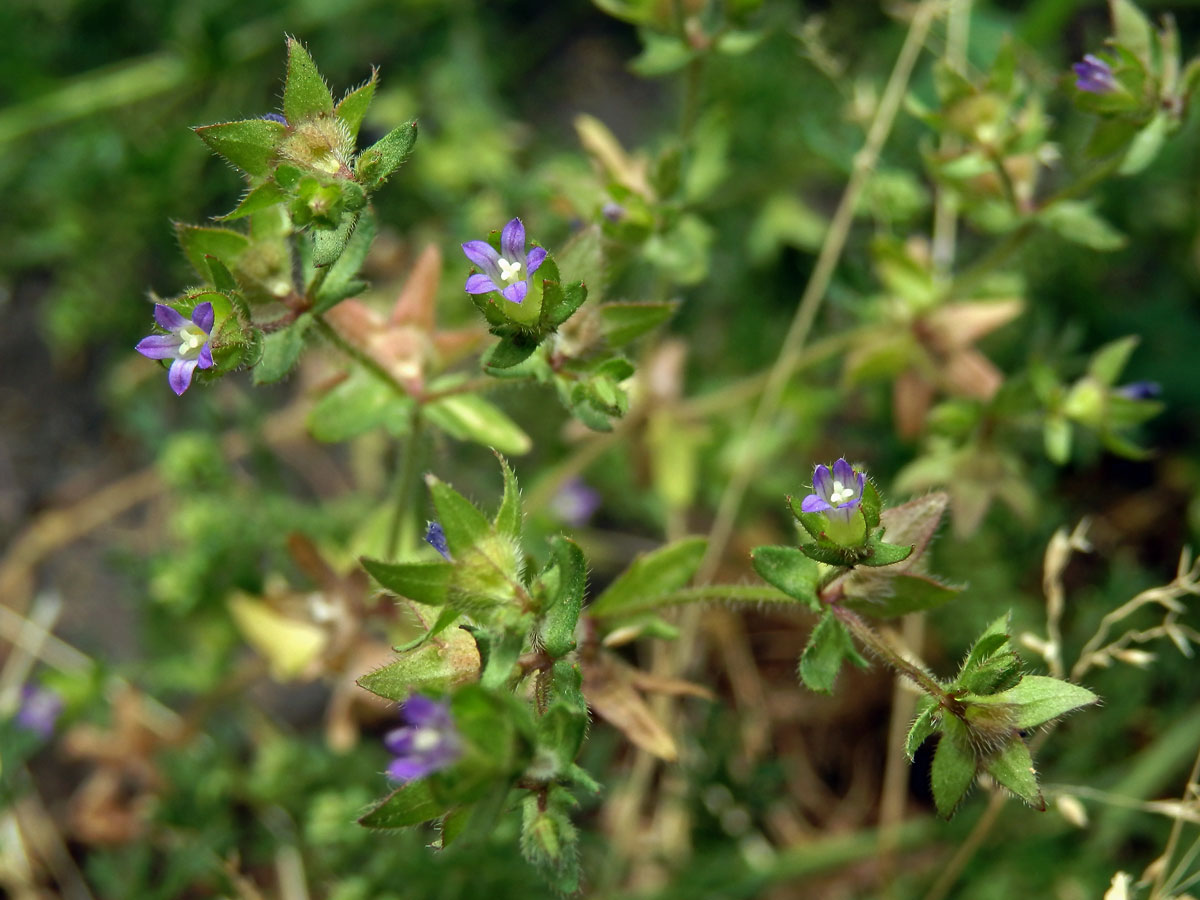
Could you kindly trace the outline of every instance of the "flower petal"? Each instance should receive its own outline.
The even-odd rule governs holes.
[[[801,508],[803,512],[820,512],[830,510],[834,508],[826,501],[814,493],[806,496],[802,502]]]
[[[198,359],[176,359],[170,366],[168,377],[170,387],[177,395],[181,395],[187,390],[191,383],[194,371],[198,364]]]
[[[514,283],[503,290],[502,295],[507,299],[515,303],[520,304],[526,296],[528,291],[528,282],[523,280]]]
[[[526,266],[527,274],[531,275],[537,270],[547,257],[547,251],[541,247],[535,247],[529,253],[526,259]]]
[[[211,302],[205,302],[196,306],[192,314],[192,322],[202,329],[206,334],[210,334],[214,323],[215,314]]]
[[[515,217],[504,226],[501,236],[501,255],[510,262],[520,261],[524,256],[526,237],[524,227],[520,219]]]
[[[823,464],[816,466],[814,471],[813,482],[814,492],[827,502],[833,490],[833,478],[828,467]]]
[[[402,715],[408,724],[418,727],[426,727],[435,723],[449,723],[449,718],[447,705],[431,698],[420,694],[414,694],[405,701],[402,710]]]
[[[383,742],[387,750],[395,756],[407,756],[413,752],[412,744],[416,729],[409,726],[405,726],[388,731],[384,736]]]
[[[483,274],[476,273],[469,276],[465,285],[465,292],[472,294],[480,294],[499,290],[490,277]]]
[[[499,275],[498,260],[500,256],[499,252],[484,240],[474,240],[461,244],[465,256],[473,263],[478,266],[490,277],[495,281],[500,280]]]
[[[389,778],[400,781],[410,781],[426,776],[439,767],[426,760],[409,757],[396,758],[388,767],[387,774]]]
[[[180,329],[186,326],[187,322],[180,313],[170,307],[163,304],[156,304],[154,312],[155,321],[163,328],[172,331]]]
[[[151,359],[173,359],[177,357],[181,339],[174,335],[152,335],[143,339],[135,346],[135,350],[141,354]]]
[[[198,358],[198,368],[203,369],[210,369],[213,365],[213,360],[210,346],[207,342],[202,348]]]
[[[843,487],[848,487],[855,479],[855,473],[851,465],[844,458],[840,458],[833,464],[833,476],[834,480],[841,483]]]

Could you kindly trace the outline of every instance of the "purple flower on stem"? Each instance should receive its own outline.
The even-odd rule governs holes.
[[[514,218],[503,227],[499,252],[484,240],[472,240],[461,245],[464,253],[471,262],[482,269],[482,273],[474,273],[469,276],[465,285],[466,293],[477,294],[499,291],[507,300],[520,304],[528,293],[530,276],[538,269],[547,256],[546,249],[536,246],[526,254],[525,249],[526,236],[524,227],[519,218]]]
[[[165,335],[155,334],[142,339],[134,348],[141,354],[151,359],[163,360],[172,359],[168,375],[169,386],[179,396],[189,388],[196,367],[207,369],[212,367],[213,360],[209,341],[214,322],[214,311],[211,302],[204,302],[194,308],[190,322],[169,306],[156,304],[154,314],[157,324],[170,333]]]
[[[596,491],[589,487],[577,476],[564,483],[550,502],[551,509],[560,520],[571,526],[578,527],[587,523],[601,504],[601,497]]]
[[[287,119],[281,114],[272,112],[263,115],[260,119],[276,122],[288,126]]]
[[[805,497],[801,507],[804,512],[822,512],[831,520],[850,523],[852,510],[860,505],[865,484],[865,474],[854,470],[844,458],[840,458],[834,463],[831,474],[830,468],[822,464],[816,466],[813,479],[814,493]]]
[[[409,698],[403,706],[401,712],[406,724],[385,734],[384,743],[389,752],[396,756],[387,769],[388,777],[400,781],[408,781],[420,778],[447,767],[457,760],[461,753],[461,744],[449,708],[449,701],[439,701],[418,694]]]
[[[45,739],[52,735],[63,706],[63,700],[56,692],[27,683],[21,690],[21,703],[14,719],[20,728],[36,734]]]
[[[1098,94],[1106,94],[1111,93],[1119,89],[1119,85],[1114,76],[1111,66],[1104,60],[1092,54],[1086,54],[1082,61],[1074,64],[1072,68],[1076,76],[1076,88],[1081,91]]]
[[[1116,394],[1130,400],[1148,400],[1153,399],[1161,395],[1162,391],[1161,385],[1152,381],[1138,381],[1114,389]]]
[[[443,528],[438,522],[430,521],[427,525],[427,530],[425,535],[425,539],[445,560],[450,560],[451,558],[445,533]]]

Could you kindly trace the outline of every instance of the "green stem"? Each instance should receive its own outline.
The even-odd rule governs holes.
[[[382,365],[372,357],[353,345],[334,329],[322,315],[318,314],[314,316],[314,326],[325,339],[340,352],[361,366],[372,375],[380,380],[400,396],[410,398],[410,394],[404,385],[398,380]]]
[[[396,504],[389,526],[386,548],[388,558],[395,559],[401,548],[408,549],[413,543],[413,528],[414,518],[411,514],[420,470],[421,443],[423,427],[422,409],[419,405],[412,408],[409,433],[402,451],[402,463],[397,477]]]
[[[955,705],[954,698],[927,672],[902,657],[860,617],[850,610],[833,603],[830,608],[836,618],[844,624],[859,641],[885,662],[917,685],[945,708]]]

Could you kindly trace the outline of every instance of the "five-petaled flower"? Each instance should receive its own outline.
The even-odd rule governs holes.
[[[400,781],[409,781],[427,776],[454,763],[462,753],[460,741],[449,707],[449,701],[440,701],[418,694],[408,698],[401,711],[407,724],[390,732],[383,737],[386,748],[396,757],[387,768],[389,778]]]
[[[865,474],[854,470],[844,458],[839,458],[834,464],[831,472],[829,467],[822,464],[816,466],[813,479],[814,493],[806,496],[802,502],[802,511],[811,513],[822,512],[831,520],[849,523],[854,509],[860,505],[865,484]]]
[[[481,269],[483,273],[474,273],[469,276],[465,285],[466,293],[477,294],[499,291],[506,299],[519,304],[524,300],[529,290],[529,279],[547,257],[545,248],[535,247],[526,254],[525,249],[526,236],[524,227],[519,218],[514,218],[503,227],[499,252],[484,240],[474,240],[462,244],[462,250],[469,260]]]
[[[440,523],[431,520],[427,525],[427,530],[424,538],[441,556],[447,560],[451,560],[446,536],[443,528]]]
[[[163,335],[157,334],[146,337],[137,344],[135,350],[148,358],[160,360],[172,359],[168,374],[169,385],[177,395],[181,395],[190,385],[196,368],[207,369],[212,367],[213,361],[210,344],[210,337],[214,322],[214,311],[211,302],[204,302],[194,308],[190,322],[169,306],[156,304],[154,314],[157,324],[170,333]]]
[[[1092,54],[1086,54],[1081,62],[1075,63],[1072,68],[1076,76],[1076,86],[1078,90],[1098,94],[1106,94],[1111,93],[1119,89],[1119,85],[1115,78],[1111,66],[1104,60]]]
[[[38,735],[43,738],[49,738],[53,733],[63,708],[63,700],[58,694],[51,690],[26,683],[21,690],[21,703],[15,717],[16,724],[24,730]]]

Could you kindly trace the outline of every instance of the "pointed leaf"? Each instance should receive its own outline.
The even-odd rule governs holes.
[[[906,738],[905,747],[905,753],[910,760],[915,759],[916,752],[925,741],[937,731],[939,709],[934,705],[928,705],[926,709],[919,713],[912,724]]]
[[[192,225],[175,223],[177,238],[186,257],[198,274],[205,279],[212,273],[206,257],[213,255],[231,269],[235,267],[238,259],[250,244],[249,239],[240,232],[224,228]]]
[[[1152,47],[1154,42],[1153,27],[1144,13],[1130,0],[1109,0],[1109,4],[1115,41],[1138,57],[1142,62],[1149,66],[1152,60]]]
[[[523,455],[532,448],[532,439],[501,409],[477,394],[458,394],[443,398],[425,407],[425,413],[429,421],[454,438],[478,443],[509,455]]]
[[[877,596],[861,597],[848,597],[841,602],[845,607],[879,618],[889,618],[932,609],[942,605],[961,592],[962,588],[946,585],[929,576],[906,574],[900,574],[888,579],[886,583],[887,592]]]
[[[445,603],[448,588],[453,577],[454,565],[446,561],[405,563],[389,563],[364,557],[359,560],[366,571],[388,590],[400,596],[426,605],[437,606]]]
[[[650,302],[626,302],[606,303],[596,308],[601,321],[601,329],[609,346],[614,348],[624,345],[649,332],[670,319],[678,308],[678,302]]]
[[[848,660],[861,667],[865,667],[867,663],[857,651],[847,630],[829,610],[811,633],[809,642],[802,654],[799,665],[799,675],[804,684],[811,690],[821,693],[830,694],[843,661]]]
[[[1044,811],[1046,805],[1038,783],[1029,748],[1021,738],[1014,738],[998,754],[987,761],[984,768],[997,782],[1009,790],[1033,808]]]
[[[496,455],[502,467],[504,486],[502,500],[494,523],[498,532],[519,540],[521,536],[523,517],[520,490],[515,474],[504,456],[497,451]]]
[[[1091,376],[1106,386],[1111,386],[1116,383],[1127,363],[1130,356],[1141,339],[1136,335],[1130,335],[1105,345],[1095,352],[1089,362],[1088,371]]]
[[[473,677],[479,671],[480,659],[473,637],[464,629],[456,629],[441,640],[429,641],[403,654],[396,660],[362,676],[356,681],[359,686],[381,697],[397,702],[403,702],[415,693],[441,694],[455,685]]]
[[[864,480],[864,486],[860,505],[864,515],[868,529],[873,529],[879,527],[882,501],[878,491],[872,480],[868,478]]]
[[[905,560],[913,553],[914,549],[912,545],[905,546],[872,540],[868,546],[870,552],[862,557],[858,562],[859,565],[874,567],[890,566]]]
[[[358,156],[355,167],[358,180],[367,190],[376,190],[405,161],[411,152],[417,138],[417,125],[415,121],[396,128]]]
[[[979,699],[991,702],[1014,705],[1016,709],[1016,727],[1022,729],[1033,728],[1079,708],[1099,702],[1099,697],[1084,687],[1047,676],[1025,675],[1017,685],[1005,691]]]
[[[358,218],[356,226],[341,252],[327,268],[324,278],[317,289],[314,308],[317,313],[323,313],[343,300],[361,293],[366,284],[358,277],[376,235],[376,222],[374,214],[369,209]]]
[[[554,589],[548,600],[548,605],[541,628],[542,646],[552,658],[563,657],[576,647],[575,635],[586,589],[586,565],[583,554],[577,544],[565,537],[555,536],[550,539],[554,575],[551,585]]]
[[[267,181],[247,192],[234,210],[218,219],[220,221],[234,220],[268,208],[286,199],[289,195],[273,181]]]
[[[312,229],[312,246],[313,250],[311,264],[318,269],[334,264],[347,248],[360,220],[360,213],[344,216],[337,229]]]
[[[378,72],[373,66],[371,76],[363,85],[348,92],[336,106],[335,113],[346,125],[352,137],[356,138],[367,110],[374,96],[378,80]]]
[[[490,348],[485,353],[481,362],[485,369],[504,369],[513,367],[525,361],[540,346],[537,337],[523,333],[519,333],[505,337],[497,344]]]
[[[437,521],[442,525],[452,557],[464,554],[492,532],[492,525],[478,508],[449,485],[432,475],[426,475],[426,481],[432,496],[437,515]]]
[[[298,40],[289,36],[287,41],[288,63],[284,93],[283,110],[285,118],[294,126],[300,121],[322,114],[331,114],[333,110],[333,99],[329,89],[308,52]]]
[[[599,617],[619,614],[635,604],[644,609],[647,598],[661,596],[682,587],[689,581],[702,560],[707,547],[707,538],[688,537],[646,554],[639,555],[630,565],[589,607],[591,615]]]
[[[976,773],[976,760],[971,752],[962,748],[950,734],[944,732],[939,740],[931,769],[931,786],[938,812],[943,818],[949,819],[974,781]],[[944,723],[958,722],[954,718],[946,717]]]
[[[447,808],[435,799],[428,780],[417,780],[405,784],[379,803],[360,818],[357,822],[365,827],[382,829],[395,828],[419,824],[435,818],[447,812]]]
[[[273,120],[253,119],[195,127],[194,131],[212,150],[248,175],[262,177],[268,174],[276,153],[276,148],[287,132],[286,126]]]
[[[364,371],[356,371],[325,394],[313,405],[307,418],[308,429],[314,438],[323,442],[339,442],[348,440],[381,425],[408,421],[413,403],[411,398],[401,397],[377,377]]]
[[[217,290],[223,293],[231,294],[239,290],[236,280],[226,265],[215,256],[208,254],[204,257],[208,266],[212,283]]]
[[[816,593],[819,571],[816,563],[796,548],[780,546],[764,546],[753,549],[751,556],[754,569],[764,580],[793,597],[805,603],[815,611],[820,611],[820,604]]]
[[[303,349],[305,335],[313,320],[311,314],[305,313],[289,326],[269,334],[263,339],[263,354],[253,371],[254,384],[272,383],[282,379],[294,368]]]

